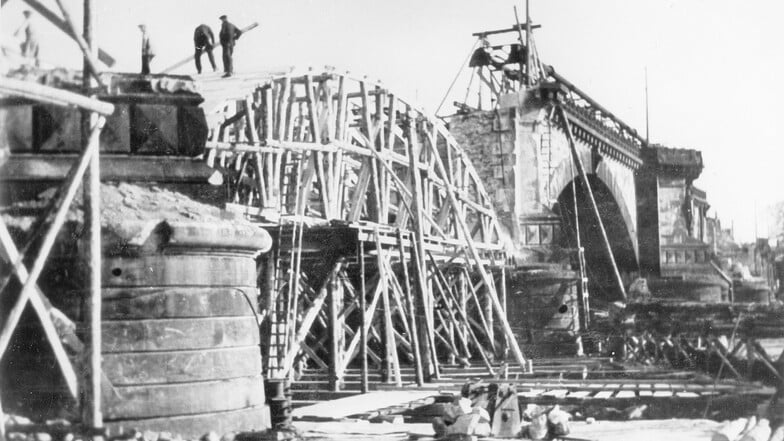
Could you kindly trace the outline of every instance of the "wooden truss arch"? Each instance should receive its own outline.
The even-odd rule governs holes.
[[[450,243],[463,241],[453,213],[460,212],[471,230],[471,238],[479,248],[501,252],[498,224],[490,198],[469,159],[445,127],[378,84],[337,73],[299,75],[289,74],[262,80],[242,97],[224,101],[209,117],[212,122],[208,149],[211,163],[228,171],[233,168],[231,189],[234,202],[246,206],[249,214],[271,222],[303,220],[312,225],[341,221],[352,223],[367,222],[413,230],[411,160],[422,174],[424,231],[428,239]],[[447,185],[452,187],[460,206],[452,210],[446,192]],[[446,175],[439,173],[435,157],[440,156]]]
[[[267,365],[271,375],[286,376],[301,357],[322,368],[329,368],[336,383],[359,351],[387,367],[385,371],[399,379],[401,356],[429,374],[437,375],[439,359],[480,356],[489,369],[506,344],[520,364],[525,363],[508,322],[494,276],[503,275],[505,251],[492,202],[470,160],[445,127],[377,83],[335,72],[310,73],[289,73],[260,79],[244,90],[235,91],[207,116],[211,126],[206,155],[208,164],[221,172],[230,207],[270,230],[277,239],[261,285],[269,343]],[[337,234],[351,246],[328,246]],[[475,308],[465,302],[476,297]]]

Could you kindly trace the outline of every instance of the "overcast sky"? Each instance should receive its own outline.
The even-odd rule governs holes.
[[[644,134],[644,70],[648,69],[651,141],[670,146],[702,150],[706,167],[697,185],[706,190],[713,209],[728,228],[733,220],[737,236],[748,241],[754,236],[754,208],[756,203],[760,236],[767,235],[766,205],[783,198],[784,158],[782,136],[784,116],[780,103],[784,97],[784,41],[781,21],[784,16],[784,2],[755,0],[531,0],[532,21],[543,26],[534,34],[541,58],[634,128]],[[192,29],[200,23],[210,24],[217,33],[221,13],[240,27],[259,21],[260,27],[241,38],[235,50],[235,70],[250,72],[292,66],[320,68],[327,65],[382,81],[399,94],[434,111],[475,41],[472,32],[511,26],[514,22],[513,5],[523,14],[523,1],[413,0],[222,0],[96,0],[96,41],[119,61],[113,70],[136,71],[140,68],[140,37],[137,25],[143,22],[150,27],[158,55],[152,62],[153,71],[169,66],[192,52]],[[42,43],[41,58],[54,64],[79,67],[78,47],[38,16]],[[3,44],[14,44],[11,35],[21,21],[22,0],[10,0],[0,15]],[[81,15],[81,0],[66,0],[76,17]],[[194,73],[190,63],[177,73]],[[465,90],[458,87],[454,99],[464,96]],[[55,10],[54,0],[41,0]]]

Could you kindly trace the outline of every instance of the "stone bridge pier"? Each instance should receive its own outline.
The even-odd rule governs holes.
[[[618,286],[613,278],[607,252],[599,228],[599,224],[578,175],[562,115],[554,107],[561,106],[572,130],[577,153],[584,166],[619,269],[626,285],[639,273],[640,246],[638,241],[635,175],[642,164],[639,141],[611,127],[586,108],[567,100],[559,99],[560,92],[540,85],[539,87],[500,96],[496,109],[487,111],[477,110],[456,115],[450,121],[450,130],[466,149],[491,196],[503,227],[513,240],[515,250],[510,250],[516,265],[540,267],[570,263],[577,267],[577,230],[584,249],[594,296],[611,301],[619,298]]]

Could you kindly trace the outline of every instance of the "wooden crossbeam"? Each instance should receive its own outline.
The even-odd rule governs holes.
[[[92,130],[87,146],[76,165],[76,171],[71,182],[65,183],[66,189],[62,204],[56,213],[50,227],[40,245],[38,255],[31,268],[18,297],[5,322],[0,335],[0,357],[4,354],[13,333],[17,325],[28,300],[36,292],[37,282],[49,254],[54,244],[61,227],[65,221],[68,210],[93,155],[97,154],[99,137],[105,119],[100,118]],[[21,280],[20,268],[24,266],[21,260],[24,256],[20,256],[13,263],[14,268]],[[6,245],[5,253],[10,256],[12,252]]]
[[[490,341],[493,349],[494,354],[496,352],[495,348],[495,344],[492,331],[485,317],[482,306],[480,303],[477,293],[477,291],[471,282],[471,279],[466,268],[462,268],[466,276],[467,285],[472,298],[476,306],[477,314],[480,319],[481,327]]]
[[[40,321],[47,339],[53,350],[56,360],[66,382],[69,392],[74,399],[78,398],[77,376],[64,348],[57,330],[52,321],[45,297],[38,287],[34,285],[35,292],[29,297],[29,301]],[[21,257],[1,217],[0,220],[0,256],[11,265],[15,262],[21,262]],[[14,269],[20,282],[24,285],[30,280],[30,275],[24,265],[15,265]],[[9,328],[8,341],[14,328]],[[0,360],[5,351],[3,350],[0,354]],[[4,326],[3,335],[7,334]]]
[[[492,365],[481,343],[472,329],[468,326],[466,326],[468,336],[474,344],[478,351],[490,375],[495,375]],[[451,293],[444,292],[439,275],[442,277],[439,269],[431,255],[429,255],[435,272],[437,273],[436,282],[434,285],[444,301],[447,305],[451,305],[453,301],[457,305],[457,301],[452,297]],[[468,324],[469,320],[466,311],[458,307],[457,311],[460,318],[464,323]],[[451,322],[458,322],[457,318],[452,314],[451,306],[446,309],[450,315]]]
[[[379,280],[376,284],[371,301],[364,313],[366,317],[364,327],[366,333],[368,332],[373,321],[373,316],[375,315],[376,307],[381,295],[382,286],[379,276]],[[347,355],[343,361],[342,371],[346,369],[349,363],[353,360],[362,333],[360,332],[355,334],[346,350]]]
[[[305,314],[294,338],[294,343],[285,356],[281,368],[277,374],[277,378],[286,378],[293,365],[293,362],[313,323],[324,304],[328,293],[328,285],[333,277],[335,277],[342,267],[345,262],[341,258],[334,266],[329,275],[325,280],[319,290],[318,294]]]

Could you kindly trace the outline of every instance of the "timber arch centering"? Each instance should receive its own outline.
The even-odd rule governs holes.
[[[268,334],[265,365],[269,376],[287,376],[298,363],[330,370],[333,386],[338,384],[348,366],[356,364],[358,352],[367,350],[369,359],[399,382],[401,361],[408,360],[427,375],[436,375],[443,360],[481,359],[490,371],[505,349],[511,349],[518,363],[525,363],[508,323],[495,277],[503,277],[506,250],[492,203],[467,155],[441,123],[426,115],[378,83],[330,70],[323,72],[287,73],[235,80],[233,90],[223,84],[204,84],[206,102],[218,105],[206,115],[210,129],[206,154],[208,164],[220,173],[219,181],[230,198],[229,208],[242,213],[272,233],[276,244],[260,276],[263,328]],[[209,94],[228,97],[211,101]]]

